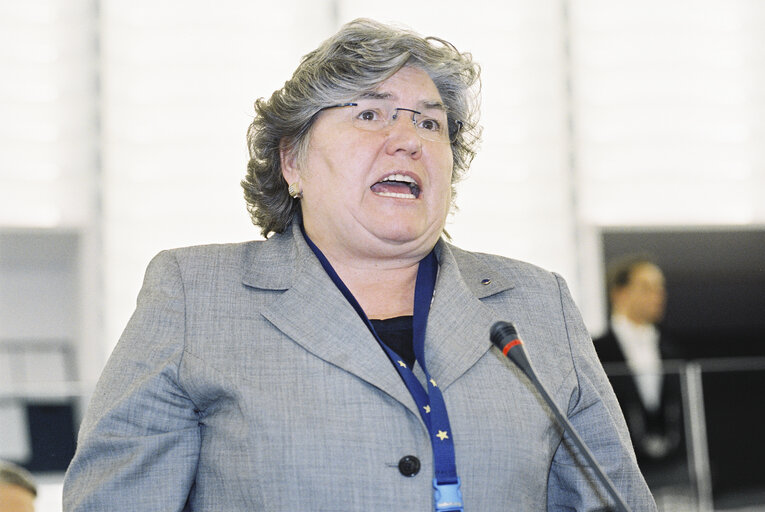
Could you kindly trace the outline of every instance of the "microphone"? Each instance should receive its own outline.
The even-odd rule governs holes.
[[[491,327],[490,338],[493,344],[502,351],[505,356],[518,366],[521,371],[526,375],[544,399],[556,417],[559,423],[570,436],[579,450],[584,456],[597,475],[600,481],[617,504],[617,510],[623,512],[630,512],[629,508],[610,479],[605,473],[579,435],[569,421],[562,413],[538,378],[532,366],[516,328],[512,323],[498,321]]]

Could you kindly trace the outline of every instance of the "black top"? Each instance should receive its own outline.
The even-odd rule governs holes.
[[[413,335],[412,316],[401,316],[382,320],[370,320],[378,336],[383,343],[401,357],[406,364],[412,369],[415,361],[415,357],[413,345]]]

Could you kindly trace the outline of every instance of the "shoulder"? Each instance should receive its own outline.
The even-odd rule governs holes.
[[[659,325],[659,334],[660,332],[659,345],[660,351],[663,359],[683,359],[687,358],[687,354],[682,344],[680,343],[669,334]]]
[[[249,251],[254,249],[262,241],[246,241],[248,242],[217,244],[210,244],[182,247],[165,250],[158,254],[156,258],[170,257],[176,260],[182,265],[198,265],[208,261],[241,261],[242,257]]]
[[[549,274],[550,272],[530,263],[508,257],[486,253],[466,250],[449,243],[444,242],[444,247],[450,251],[461,268],[464,267],[469,268],[472,266],[489,265],[495,268],[504,268],[508,270],[522,270]]]
[[[597,343],[606,344],[615,343],[616,341],[615,335],[613,331],[610,327],[599,336],[593,337],[593,341]]]
[[[523,261],[503,256],[479,252],[468,251],[444,242],[444,250],[451,254],[466,282],[479,282],[497,278],[508,283],[508,288],[549,288],[558,289],[563,279],[555,273],[533,264]]]
[[[488,267],[505,272],[522,275],[531,276],[538,276],[546,279],[555,275],[551,272],[531,263],[502,256],[481,252],[469,251],[445,242],[444,246],[454,257],[461,270],[470,270],[474,268]]]
[[[159,261],[174,260],[183,268],[205,267],[211,265],[226,265],[245,266],[255,261],[259,261],[265,264],[294,257],[294,246],[292,233],[281,233],[264,240],[255,240],[232,243],[198,245],[168,249],[159,253],[154,259]]]
[[[249,241],[238,243],[201,245],[176,248],[164,250],[154,256],[147,267],[146,280],[150,280],[159,278],[166,279],[170,275],[180,276],[181,280],[185,282],[202,280],[207,281],[217,279],[228,274],[241,276],[246,261],[257,247],[264,243],[260,241]]]
[[[453,278],[455,274],[482,303],[492,309],[499,318],[510,319],[531,336],[541,339],[550,337],[554,331],[556,339],[564,340],[569,338],[568,329],[578,325],[579,315],[564,279],[555,273],[529,263],[511,258],[478,252],[467,251],[444,243],[442,258],[447,267],[442,266],[444,273]],[[459,268],[457,272],[451,271],[455,267]]]
[[[599,336],[593,338],[593,343],[599,358],[602,362],[623,362],[624,358],[613,331],[609,328],[606,332]]]

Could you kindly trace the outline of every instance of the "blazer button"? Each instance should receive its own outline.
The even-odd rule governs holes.
[[[401,458],[398,465],[399,470],[402,475],[409,477],[416,475],[419,471],[421,467],[421,463],[417,457],[412,455],[408,455]]]

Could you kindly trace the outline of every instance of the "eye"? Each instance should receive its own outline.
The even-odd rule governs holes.
[[[376,110],[372,109],[367,109],[359,112],[356,117],[358,120],[363,121],[369,122],[380,121],[382,118],[380,112]]]
[[[423,129],[427,131],[436,132],[441,132],[441,124],[438,120],[430,118],[426,118],[419,121],[418,126]]]

